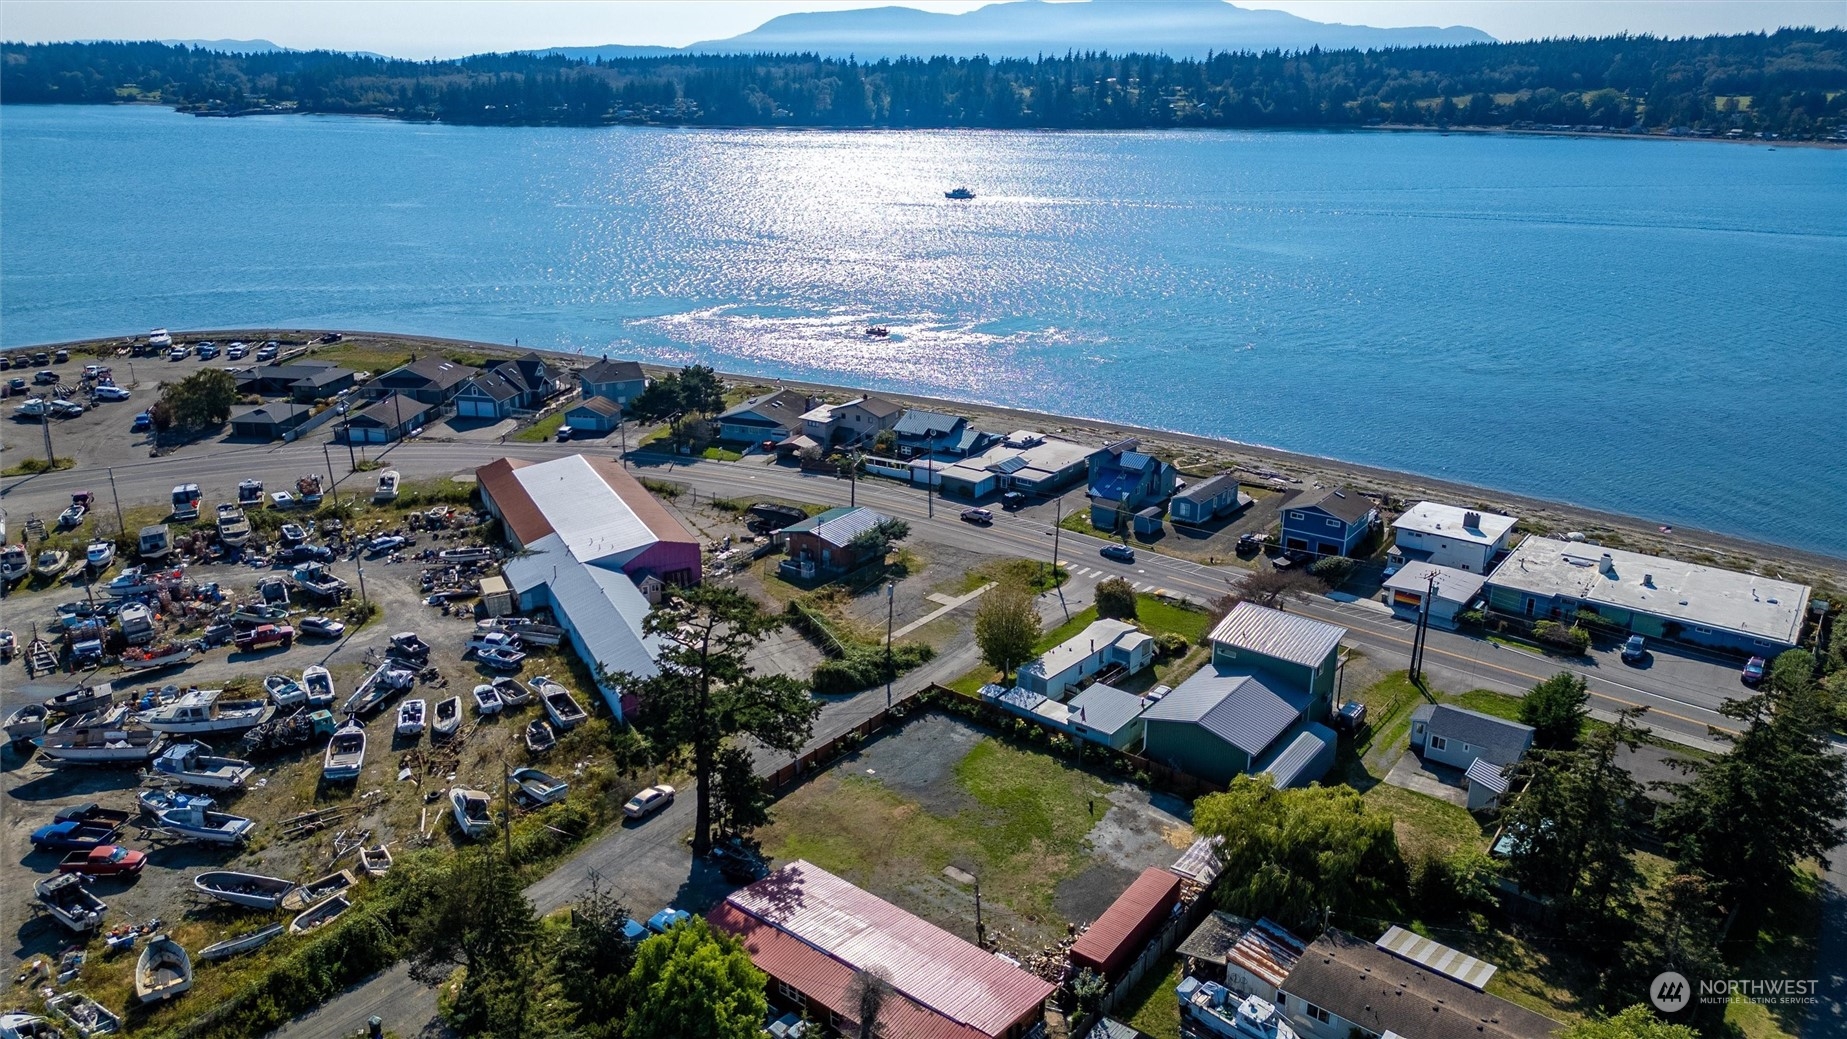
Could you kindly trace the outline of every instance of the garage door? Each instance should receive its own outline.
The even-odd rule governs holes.
[[[492,418],[496,416],[491,402],[475,400],[458,400],[458,417],[465,418]]]

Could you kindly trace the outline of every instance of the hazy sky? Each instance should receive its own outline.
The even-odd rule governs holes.
[[[33,42],[79,39],[266,39],[288,47],[366,50],[413,58],[446,57],[487,51],[615,43],[680,45],[739,34],[772,17],[789,12],[881,6],[881,0],[582,0],[527,0],[32,0],[0,0],[0,38]],[[1847,0],[1244,0],[1238,6],[1279,9],[1316,20],[1387,27],[1421,25],[1471,25],[1502,39],[1623,32],[1686,35],[1764,30],[1786,25],[1847,25]],[[981,0],[906,0],[904,6],[958,13],[984,5]]]

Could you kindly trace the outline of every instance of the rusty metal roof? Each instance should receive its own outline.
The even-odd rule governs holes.
[[[732,894],[724,904],[803,943],[852,970],[880,967],[887,973],[894,989],[932,1014],[987,1036],[998,1036],[1043,1005],[1056,986],[806,861],[796,861],[766,878]],[[783,945],[761,937],[766,954],[782,957],[793,968],[821,972],[822,965],[806,961],[798,968],[794,952],[777,952]],[[712,921],[735,932],[745,929],[728,924],[736,918],[713,911]],[[768,973],[778,973],[759,962]]]
[[[1135,953],[1164,919],[1178,900],[1181,878],[1170,870],[1149,866],[1084,933],[1070,949],[1071,962],[1078,967],[1089,967],[1107,976],[1113,976]]]

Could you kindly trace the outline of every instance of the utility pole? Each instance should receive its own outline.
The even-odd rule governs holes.
[[[893,621],[895,606],[895,582],[888,582],[886,588],[888,604],[888,614],[887,637],[885,651],[886,688],[887,708],[892,706],[892,686],[894,673],[892,644]]]
[[[1426,593],[1420,604],[1419,613],[1414,635],[1410,676],[1413,683],[1421,688],[1424,684],[1423,671],[1423,661],[1427,638],[1430,603],[1434,595],[1434,584],[1438,573],[1434,568],[1426,574]]]
[[[627,457],[628,451],[626,444],[626,419],[625,412],[619,410],[618,419],[618,428],[621,444],[621,453],[620,457],[625,470],[629,465]]]
[[[975,927],[977,942],[977,946],[985,948],[984,931],[981,912],[981,899],[978,876],[974,881],[975,911],[976,918]]]
[[[48,471],[56,471],[56,462],[51,435],[51,425],[49,409],[39,415],[47,461]]]
[[[341,511],[337,492],[338,479],[333,476],[333,468],[327,443],[323,441],[323,454],[327,467],[330,484],[329,489],[333,497],[336,512]]]
[[[365,588],[364,577],[363,560],[357,561],[357,571],[362,603],[369,602]]]
[[[1062,494],[1055,502],[1055,519],[1053,531],[1054,540],[1053,545],[1051,568],[1049,579],[1054,588],[1058,585],[1056,570],[1058,565],[1058,560],[1062,514]]]
[[[125,536],[126,530],[116,485],[113,475],[113,468],[109,467],[107,471],[118,521],[118,529],[120,534]]]

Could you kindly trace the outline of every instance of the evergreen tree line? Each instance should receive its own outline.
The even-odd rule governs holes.
[[[1773,33],[1676,39],[1624,36],[1390,49],[1216,54],[1199,61],[1142,54],[1071,53],[1034,59],[940,58],[867,62],[802,55],[692,55],[591,61],[518,53],[424,62],[321,51],[235,55],[155,43],[4,44],[0,101],[99,104],[154,100],[201,114],[264,110],[366,114],[481,125],[600,125],[616,123],[821,127],[1120,129],[1204,127],[1353,127],[1370,125],[1555,126],[1763,133],[1792,137],[1825,136],[1847,126],[1847,30],[1782,29]]]

